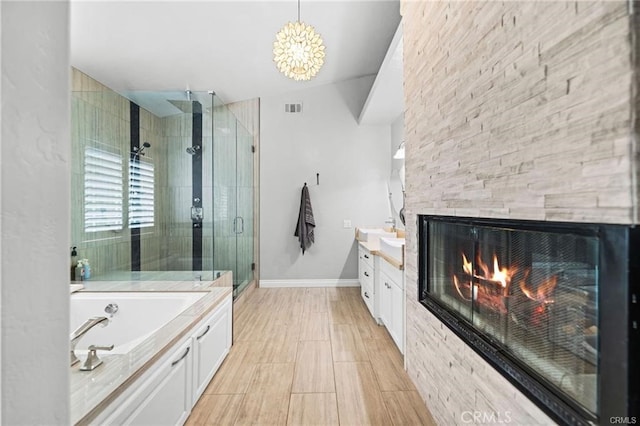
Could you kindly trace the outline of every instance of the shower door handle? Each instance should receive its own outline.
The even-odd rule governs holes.
[[[234,218],[234,233],[237,234],[242,234],[244,231],[244,221],[243,217],[237,216],[238,217]],[[238,222],[239,222],[241,226],[238,230]]]

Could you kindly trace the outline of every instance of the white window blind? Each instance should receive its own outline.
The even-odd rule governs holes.
[[[123,226],[123,194],[122,159],[121,155],[116,154],[92,147],[86,147],[85,152],[84,191],[84,212],[85,232],[93,232],[115,230],[121,230]]]
[[[128,222],[130,228],[137,228],[150,227],[154,225],[154,166],[152,162],[145,159],[137,159],[130,162],[129,171],[129,215]]]

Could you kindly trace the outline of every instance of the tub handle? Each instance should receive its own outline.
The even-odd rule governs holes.
[[[190,350],[190,346],[188,347],[187,347],[184,353],[180,358],[176,360],[171,363],[171,367],[175,366],[177,364],[187,356]]]
[[[208,325],[206,329],[201,335],[196,337],[197,340],[199,340],[205,336],[210,330],[210,325]]]

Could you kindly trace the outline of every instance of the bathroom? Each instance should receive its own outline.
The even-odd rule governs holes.
[[[553,2],[540,9],[533,3],[522,6],[489,3],[479,9],[465,10],[468,5],[442,4],[428,11],[418,2],[402,2],[406,38],[412,41],[404,62],[412,78],[404,82],[407,100],[404,130],[407,142],[407,234],[408,238],[407,301],[407,369],[424,399],[431,398],[430,408],[439,424],[452,424],[465,409],[500,410],[545,424],[553,422],[539,406],[462,344],[457,345],[454,335],[433,319],[411,294],[417,294],[417,214],[431,214],[626,224],[637,223],[637,189],[629,135],[635,126],[627,121],[636,103],[629,90],[636,65],[629,61],[635,27],[629,28],[627,2],[607,2],[588,4]],[[2,22],[2,176],[1,375],[3,424],[69,424],[68,376],[68,348],[59,346],[68,339],[70,248],[79,245],[71,239],[72,153],[69,3],[41,3],[3,2],[0,11]],[[364,129],[357,126],[356,104],[364,105],[369,81],[365,76],[324,88],[307,88],[304,92],[260,97],[260,159],[279,165],[268,170],[260,163],[259,257],[254,257],[262,280],[289,281],[305,270],[312,285],[328,278],[349,281],[356,276],[355,226],[381,225],[389,216],[389,205],[400,206],[396,197],[390,204],[388,193],[399,194],[397,181],[389,192],[387,183],[399,167],[390,160],[400,141],[396,126]],[[300,188],[307,182],[318,222],[316,252],[299,255],[293,235]],[[530,118],[542,116],[536,126],[508,127],[502,123],[514,123],[512,103],[538,99],[521,107]],[[503,115],[485,118],[481,106],[487,99],[479,94],[489,86],[502,89],[494,106]],[[483,58],[501,54],[500,80],[489,83],[477,77],[493,75]],[[420,36],[429,24],[443,27],[441,49]],[[461,61],[473,61],[471,66],[425,67],[424,56],[447,63],[448,54]],[[140,143],[148,142],[144,157],[163,162],[159,140],[141,138]],[[357,201],[376,200],[364,209],[331,204],[334,196]],[[568,33],[579,39],[579,46],[592,46],[592,52],[572,52],[570,43],[559,43]],[[285,103],[302,103],[305,113],[301,116],[279,114]],[[312,133],[303,132],[304,119],[319,123]],[[544,19],[551,29],[544,33],[532,30],[542,25],[532,17]],[[445,333],[437,345],[430,345],[424,336]],[[183,141],[179,157],[189,161],[189,142]],[[490,33],[500,41],[484,46],[482,34]],[[186,224],[193,224],[190,214],[192,199],[177,204],[190,213]],[[468,383],[471,396],[454,389],[460,382]],[[99,255],[86,256],[100,275]],[[603,15],[611,18],[588,26],[595,31],[578,31]],[[578,67],[570,67],[566,58],[586,58]],[[172,100],[187,100],[184,83],[178,92]],[[457,21],[468,38],[446,26]],[[340,126],[326,125],[341,110]],[[475,58],[454,52],[484,51]],[[489,51],[496,46],[513,47],[509,52]],[[439,372],[449,369],[453,374],[444,379]],[[551,129],[544,136],[535,133],[537,129]],[[511,41],[522,38],[525,43],[511,46]],[[201,92],[224,89],[203,86]],[[434,87],[461,88],[439,92]],[[463,371],[469,362],[475,374]],[[567,144],[559,138],[575,135]],[[340,244],[341,250],[326,250]],[[450,359],[462,362],[441,364]],[[592,68],[603,72],[582,72]]]
[[[260,200],[280,200],[276,203],[261,203],[258,227],[262,224],[260,255],[245,263],[256,263],[257,272],[265,271],[259,279],[288,280],[300,276],[299,271],[308,270],[307,278],[316,282],[328,279],[353,283],[357,273],[354,228],[360,224],[383,224],[391,212],[388,187],[392,163],[391,157],[400,141],[391,141],[390,126],[358,126],[357,119],[373,79],[373,75],[321,88],[309,88],[303,93],[291,93],[261,98],[261,145],[253,140],[261,160]],[[22,183],[23,190],[16,193],[22,223],[35,223],[27,214],[47,215],[47,225],[40,226],[39,235],[45,230],[55,234],[26,249],[21,242],[29,240],[29,229],[5,222],[3,236],[12,240],[15,253],[24,250],[23,257],[31,259],[30,287],[11,288],[13,266],[20,266],[19,259],[4,267],[3,318],[10,317],[12,306],[28,306],[49,318],[63,318],[69,304],[68,297],[50,294],[60,277],[50,271],[61,271],[68,282],[76,260],[89,259],[93,284],[109,271],[125,271],[132,266],[132,242],[114,230],[100,231],[104,234],[86,242],[81,210],[84,202],[76,190],[84,184],[76,166],[82,163],[85,147],[73,142],[93,139],[86,128],[74,125],[69,119],[77,109],[107,104],[106,97],[119,95],[105,91],[98,92],[55,82],[55,87],[67,88],[56,93],[57,107],[45,107],[46,112],[56,111],[63,115],[42,122],[47,142],[31,155],[13,162],[8,152],[3,150],[3,171]],[[175,155],[167,156],[167,138],[154,132],[153,123],[141,113],[140,138],[136,149],[145,148],[140,155],[128,143],[130,126],[114,125],[109,139],[115,144],[126,168],[127,160],[153,161],[157,177],[167,161],[183,162],[187,171],[193,158],[185,150],[194,145],[190,136],[180,135],[175,140]],[[52,68],[69,61],[69,49],[63,47],[69,22],[68,5],[52,5],[37,12],[25,5],[12,4],[10,9],[3,4],[3,17],[24,16],[24,25],[40,28],[45,34],[59,34],[49,40],[62,53],[46,58]],[[179,236],[149,234],[143,226],[140,230],[140,273],[167,269],[192,270],[170,247]],[[299,255],[293,234],[301,187],[306,181],[309,186],[318,224],[316,247],[303,257]],[[56,389],[65,388],[69,380],[65,371],[43,367],[36,370],[3,370],[3,383],[12,388],[15,401],[23,401],[21,390],[32,394],[31,379],[56,384]],[[41,323],[28,320],[19,326],[32,328],[36,334],[21,340],[22,332],[15,335],[16,342],[4,338],[4,362],[13,363],[11,348],[33,348],[20,354],[20,358],[27,361],[38,352],[54,353],[52,341],[69,338],[60,328],[57,339],[48,329],[40,338]],[[192,197],[181,194],[168,207],[179,212],[180,218],[176,232],[191,233],[193,222],[190,216]],[[43,391],[39,401],[52,398],[58,401],[42,409],[48,420],[65,417],[65,395],[43,398],[57,393]],[[42,102],[23,104],[35,96],[37,85],[30,87],[10,103],[24,112],[32,111]],[[303,116],[281,117],[282,104],[302,101],[305,109]],[[213,263],[215,257],[203,256],[201,270],[232,270],[233,266]],[[50,130],[60,122],[71,122],[58,131],[68,135],[62,145],[48,143],[57,131]],[[203,196],[203,232],[211,231],[208,222],[216,213],[208,210]],[[126,122],[129,113],[123,99],[111,100],[121,104],[118,112],[111,114]],[[27,65],[8,55],[14,51],[3,46],[3,64]],[[189,101],[186,91],[174,91],[166,100]],[[3,205],[11,210],[10,199],[16,188],[3,189]],[[3,42],[8,43],[13,28],[3,20]],[[73,81],[68,69],[67,74],[47,73],[50,78]],[[204,156],[213,154],[205,135],[200,152]],[[401,199],[396,169],[395,208],[399,209]],[[154,224],[166,227],[171,218],[156,215]],[[202,97],[202,105],[211,104],[205,89],[193,94]],[[395,21],[389,24],[387,32],[390,38],[399,21],[397,9]],[[171,190],[162,187],[154,195],[158,201]],[[37,195],[25,190],[31,183],[38,184]],[[164,253],[150,253],[150,246],[167,248]],[[10,99],[11,91],[3,84],[3,100]],[[40,171],[37,176],[21,176],[27,169]],[[58,255],[60,241],[65,242],[64,259]],[[9,121],[12,109],[5,108],[3,124]],[[15,44],[15,52],[28,50],[29,45]],[[15,416],[25,422],[39,423],[36,418]],[[29,413],[27,409],[16,403],[15,413]],[[11,335],[11,321],[3,321],[3,328]],[[185,190],[189,190],[191,176],[183,177]],[[313,133],[303,130],[309,123],[316,123]],[[352,202],[353,192],[361,198],[358,207]],[[44,67],[47,63],[40,55],[33,59]],[[353,168],[352,160],[360,157],[361,167]],[[165,242],[150,244],[153,238],[165,238]],[[253,221],[244,219],[245,233]],[[363,200],[374,200],[372,205],[362,206]],[[31,347],[37,342],[45,342],[43,348]],[[206,169],[203,174],[203,187],[207,186]],[[32,133],[10,136],[31,138]],[[337,243],[343,248],[338,251],[330,250]],[[34,75],[18,73],[25,78],[38,78]],[[279,169],[265,166],[270,163],[279,164]],[[72,208],[59,200],[70,199]],[[215,251],[224,244],[214,241]],[[275,267],[271,272],[259,263]],[[12,409],[2,413],[10,419]],[[54,194],[56,199],[48,202],[47,197]],[[169,260],[184,263],[168,265]],[[73,173],[65,177],[68,166]],[[69,99],[69,108],[65,108],[65,99]],[[28,132],[36,131],[37,127],[29,127]],[[302,160],[291,161],[297,154]],[[118,243],[125,250],[115,250]],[[282,133],[284,125],[291,130]],[[380,47],[381,56],[387,47]],[[46,179],[48,169],[53,174]]]

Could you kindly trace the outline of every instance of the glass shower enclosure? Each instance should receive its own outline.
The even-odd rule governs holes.
[[[216,269],[233,270],[234,286],[234,296],[239,295],[253,279],[254,263],[254,154],[253,137],[225,104],[214,107],[213,122],[213,132],[215,141],[213,162],[214,228],[214,251],[213,256]]]
[[[220,271],[233,270],[235,298],[254,278],[254,169],[253,136],[213,92],[130,92],[120,95],[74,69],[74,91],[72,95],[72,245],[77,255],[72,264],[81,259],[90,259],[94,280],[143,279],[208,279]]]

